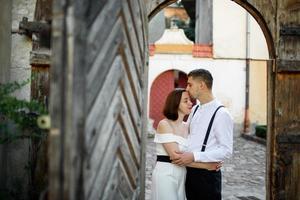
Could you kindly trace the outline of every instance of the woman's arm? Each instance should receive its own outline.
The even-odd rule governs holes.
[[[217,170],[221,168],[222,164],[221,162],[193,162],[188,165],[187,166],[189,167],[198,168],[210,170]]]
[[[177,143],[175,142],[171,142],[167,143],[162,143],[163,146],[167,152],[171,159],[175,156],[175,152],[178,151],[179,151],[179,147]],[[173,131],[171,127],[170,126],[167,121],[163,120],[161,120],[158,125],[157,129],[157,133],[160,134],[172,133]]]
[[[165,149],[170,157],[171,160],[174,159],[175,155],[176,156],[175,152],[179,151],[179,148],[177,143],[176,142],[173,142],[169,143],[164,143],[162,144]]]
[[[201,162],[193,162],[189,164],[188,167],[198,168],[210,170],[214,170],[218,169],[222,166],[220,163],[216,162],[205,162],[207,163]],[[179,151],[179,147],[177,143],[175,142],[171,142],[169,143],[164,143],[162,144],[165,149],[170,157],[171,161],[172,160],[178,155],[175,153]],[[157,133],[159,134],[170,133],[173,131],[169,124],[164,120],[161,120],[158,125],[157,129]]]

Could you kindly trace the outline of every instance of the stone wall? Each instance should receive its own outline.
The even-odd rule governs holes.
[[[32,41],[28,36],[16,34],[17,33],[11,34],[11,30],[18,30],[19,24],[23,17],[27,17],[29,21],[33,20],[36,2],[36,0],[16,0],[10,1],[0,0],[0,43],[1,41],[0,50],[0,82],[5,81],[16,81],[20,82],[30,78],[31,74],[31,67],[29,61],[30,52],[32,49]],[[21,139],[8,144],[0,145],[0,192],[0,196],[6,199],[7,198],[26,200],[30,197],[28,197],[30,186],[30,164],[29,162],[30,140],[26,139]],[[30,100],[30,84],[28,84],[20,90],[15,92],[16,98]]]
[[[31,74],[31,67],[29,61],[30,52],[32,49],[32,43],[31,38],[25,35],[14,34],[12,35],[11,60],[10,77],[10,81],[22,81],[30,78]],[[34,14],[36,2],[36,0],[13,0],[12,13],[12,29],[18,29],[19,23],[23,17],[27,17],[29,21],[33,21]],[[21,99],[25,99],[30,100],[30,84],[27,84],[25,87],[15,93],[16,96]]]

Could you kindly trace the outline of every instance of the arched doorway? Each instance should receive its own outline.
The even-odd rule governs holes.
[[[268,117],[269,117],[272,112],[271,113],[271,109],[272,102],[270,101],[270,95],[272,95],[270,91],[272,86],[271,83],[274,77],[272,73],[272,69],[274,65],[273,60],[275,57],[275,49],[273,39],[270,31],[265,21],[260,13],[250,4],[246,2],[237,1],[233,1],[235,2],[247,10],[247,12],[251,14],[255,19],[258,23],[261,28],[266,39],[269,53],[269,62],[268,60],[267,65],[268,89],[267,87],[269,97],[268,98],[268,109],[267,107]],[[159,5],[149,13],[149,21],[156,14],[164,8],[169,5],[177,1],[161,1]],[[270,133],[269,135],[273,134],[271,130],[272,126],[272,122],[269,118],[268,121],[268,130]],[[267,183],[267,184],[271,181],[271,177],[268,176]],[[270,147],[270,145],[268,145],[268,152],[272,151]],[[268,141],[270,141],[272,136],[268,136]],[[267,166],[267,170],[269,170],[270,166]],[[246,112],[245,116],[248,113]],[[269,186],[268,184],[268,188],[269,190]]]
[[[185,88],[187,83],[187,75],[183,72],[176,70],[169,70],[160,74],[153,82],[151,86],[150,93],[149,118],[153,120],[153,127],[156,129],[157,126],[159,121],[164,118],[162,112],[165,100],[168,94],[175,88]]]

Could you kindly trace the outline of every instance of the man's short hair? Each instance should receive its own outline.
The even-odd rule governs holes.
[[[188,77],[192,77],[193,79],[197,79],[205,82],[205,83],[207,87],[207,88],[212,89],[213,83],[213,78],[211,74],[208,70],[202,69],[195,69],[188,73]]]

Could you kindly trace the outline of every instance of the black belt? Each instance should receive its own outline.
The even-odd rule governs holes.
[[[167,162],[171,163],[172,161],[169,156],[157,155],[157,161],[162,162]]]

